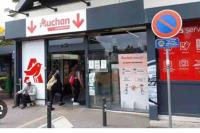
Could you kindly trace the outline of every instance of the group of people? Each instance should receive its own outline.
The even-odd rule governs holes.
[[[59,70],[52,70],[49,75],[48,77],[47,90],[48,94],[47,97],[48,101],[50,101],[52,105],[53,103],[56,92],[60,94],[60,100],[59,104],[60,106],[64,105],[63,100],[63,94],[64,94],[63,90],[63,85],[60,78]],[[72,97],[71,101],[73,102],[73,105],[79,105],[78,99],[79,97],[80,89],[85,87],[84,86],[83,81],[83,77],[78,65],[77,63],[72,69],[70,73],[69,72],[68,82],[70,85],[70,86],[72,93]],[[32,84],[30,80],[29,80],[25,83],[28,85],[21,90],[16,93],[15,100],[15,106],[14,104],[13,108],[20,106],[21,102],[23,106],[20,108],[25,109],[23,108],[27,107],[27,103],[35,104],[37,90],[36,86]],[[54,110],[53,106],[52,109],[53,110]]]
[[[57,70],[52,70],[49,75],[48,80],[47,86],[48,94],[48,99],[53,105],[54,98],[56,93],[59,93],[60,95],[60,100],[59,104],[61,107],[64,103],[63,102],[63,93],[64,95],[63,89],[64,91],[63,86],[60,77],[59,71]],[[69,74],[68,82],[69,82],[72,93],[72,99],[73,105],[79,105],[78,99],[79,97],[80,89],[83,88],[84,88],[83,79],[82,74],[77,64],[72,68],[72,69],[70,73]],[[54,110],[53,106],[52,109],[53,110]]]

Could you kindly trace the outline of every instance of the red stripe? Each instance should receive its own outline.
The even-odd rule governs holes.
[[[172,26],[166,22],[162,19],[159,19],[159,21],[168,27],[172,30],[176,29],[175,28],[175,27]]]

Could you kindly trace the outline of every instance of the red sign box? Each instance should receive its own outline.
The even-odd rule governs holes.
[[[200,79],[200,22],[188,22],[190,23],[185,23],[179,34],[175,37],[178,37],[180,40],[180,47],[178,48],[171,48],[170,51],[170,56],[171,70],[170,72],[171,80],[180,80],[199,81]],[[165,49],[160,49],[159,52],[159,64],[160,80],[166,80],[166,62],[165,64],[166,56]]]

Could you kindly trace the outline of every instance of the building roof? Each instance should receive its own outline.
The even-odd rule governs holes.
[[[31,10],[40,8],[44,8],[46,6],[52,6],[59,5],[63,4],[77,2],[82,0],[20,0],[16,6],[15,9],[16,11],[21,12]],[[39,1],[42,5],[42,6],[40,5],[36,6],[35,7],[33,3],[37,1]]]

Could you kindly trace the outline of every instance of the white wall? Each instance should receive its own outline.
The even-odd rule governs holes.
[[[172,5],[181,4],[185,3],[200,2],[200,0],[144,0],[144,7],[145,9],[148,8],[158,7]]]
[[[42,104],[46,103],[45,102],[45,68],[45,53],[44,40],[37,40],[35,41],[24,41],[22,44],[22,73],[23,87],[27,86],[26,85],[24,82],[25,77],[27,77],[24,71],[28,71],[32,69],[31,68],[35,67],[34,66],[38,67],[38,64],[42,64],[41,65],[40,73],[34,77],[36,77],[37,78],[41,73],[42,78],[42,82],[38,83],[38,81],[35,82],[33,76],[28,76],[30,81],[37,87],[37,99],[41,99],[36,102],[38,102]],[[28,66],[31,58],[35,58],[37,61],[36,63],[32,65],[32,67],[28,70]],[[35,71],[34,73],[36,73]]]

